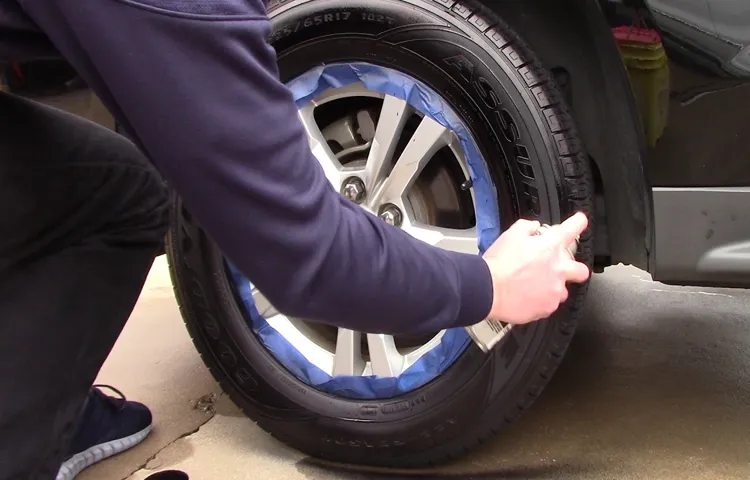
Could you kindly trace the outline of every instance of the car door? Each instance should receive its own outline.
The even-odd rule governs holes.
[[[743,77],[750,77],[750,3],[746,0],[707,0],[708,5],[716,34],[721,39],[737,47],[738,51],[733,57],[728,60],[728,67]]]
[[[717,68],[724,73],[741,77],[750,77],[750,11],[750,3],[745,0],[645,0],[647,5],[660,29],[667,33],[667,40],[677,46],[681,54],[689,58],[691,62],[710,68]]]

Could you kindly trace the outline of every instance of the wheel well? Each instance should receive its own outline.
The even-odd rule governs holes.
[[[597,237],[596,260],[598,269],[613,263],[626,263],[648,270],[653,253],[653,203],[643,166],[646,154],[646,144],[640,120],[626,72],[606,16],[596,0],[539,0],[531,2],[510,2],[499,0],[481,0],[481,4],[494,12],[520,34],[552,73],[566,97],[580,134],[591,159],[597,187]]]

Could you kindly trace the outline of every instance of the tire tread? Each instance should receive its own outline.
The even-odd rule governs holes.
[[[536,110],[539,117],[550,133],[551,143],[560,161],[566,197],[574,209],[587,212],[592,222],[583,237],[577,258],[590,264],[593,260],[593,180],[587,157],[579,140],[575,125],[564,100],[552,76],[522,40],[505,23],[486,7],[473,0],[422,0],[427,4],[434,5],[469,27],[482,37],[487,48],[494,49],[515,72],[528,89],[529,107]],[[383,459],[387,466],[408,468],[439,464],[464,455],[490,439],[514,421],[533,404],[557,369],[573,336],[587,290],[587,284],[572,287],[569,301],[561,307],[570,311],[566,321],[559,322],[548,343],[549,348],[536,367],[520,400],[503,415],[497,415],[475,427],[471,434],[416,455]],[[171,267],[172,280],[181,313],[191,338],[196,345],[205,345],[195,313],[190,306],[189,293]],[[264,430],[282,442],[294,444],[294,439],[273,430],[262,416],[255,416],[246,411]],[[232,392],[233,388],[222,372],[218,372],[201,352],[201,357],[224,391]],[[173,256],[180,250],[171,231],[168,237],[168,249]],[[271,10],[282,3],[270,3]]]
[[[572,117],[552,76],[523,41],[489,9],[473,0],[459,0],[452,6],[453,12],[463,4],[468,9],[475,6],[472,19],[480,16],[486,17],[483,22],[469,21],[468,25],[484,35],[495,49],[504,55],[528,88],[538,110],[545,120],[554,140],[554,146],[561,162],[565,183],[568,189],[568,198],[577,210],[587,212],[591,221],[586,233],[582,236],[584,251],[578,254],[579,259],[588,259],[590,269],[593,258],[593,244],[591,240],[593,229],[593,203],[594,185],[591,171],[587,164],[588,160],[581,145]],[[466,442],[453,452],[442,452],[442,458],[431,458],[429,463],[434,464],[455,458],[483,443],[517,420],[524,411],[528,409],[539,396],[561,362],[575,331],[575,327],[582,308],[588,284],[573,287],[572,301],[562,307],[571,310],[570,322],[562,322],[556,332],[556,341],[546,355],[546,360],[539,367],[525,394],[510,415],[504,415],[502,424],[489,426],[471,441]],[[491,24],[491,29],[481,30],[476,24]],[[444,4],[443,0],[431,0],[439,4]]]

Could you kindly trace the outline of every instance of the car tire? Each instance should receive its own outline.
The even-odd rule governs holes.
[[[486,355],[472,345],[442,375],[417,389],[394,398],[367,400],[341,398],[306,385],[282,366],[252,332],[229,277],[223,255],[176,195],[167,247],[176,295],[189,332],[206,365],[235,403],[260,426],[285,443],[312,456],[347,463],[396,467],[421,467],[458,457],[514,421],[538,396],[560,362],[574,331],[588,285],[571,285],[569,298],[551,318],[513,329],[493,351]],[[442,0],[270,0],[268,13],[272,21],[271,41],[278,54],[281,79],[286,82],[319,65],[335,62],[364,61],[401,71],[433,87],[454,108],[473,135],[490,170],[500,205],[501,226],[506,229],[516,218],[531,218],[555,224],[577,211],[584,211],[594,221],[594,188],[590,167],[570,114],[550,74],[519,37],[491,11],[475,3]],[[591,266],[593,259],[593,222],[582,236],[576,258]]]

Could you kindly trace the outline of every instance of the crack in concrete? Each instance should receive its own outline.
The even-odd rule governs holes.
[[[158,450],[151,456],[147,458],[144,462],[120,480],[126,480],[136,473],[147,468],[148,464],[154,460],[165,450],[180,440],[198,433],[202,427],[212,420],[213,420],[216,415],[215,408],[212,406],[224,395],[222,391],[218,396],[215,394],[211,394],[210,403],[210,408],[206,408],[206,400],[208,395],[202,397],[195,402],[193,406],[194,409],[198,409],[211,414],[208,418],[192,430],[184,433],[175,438]]]

